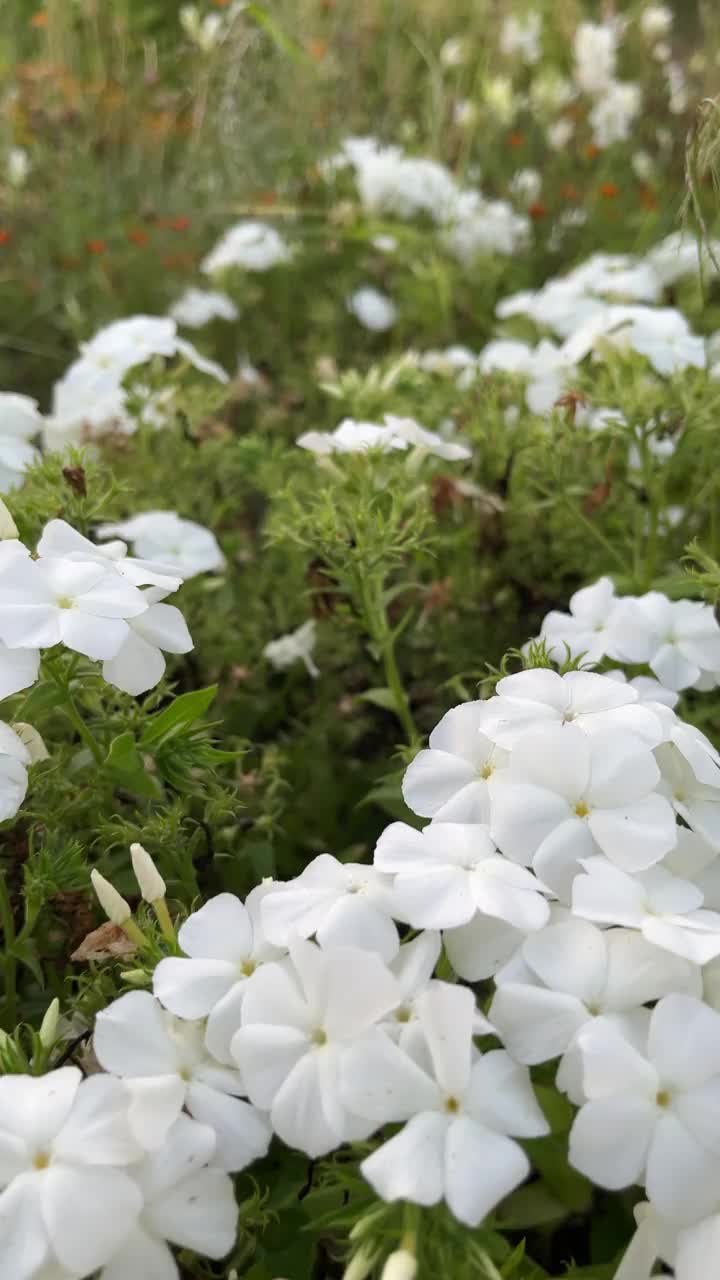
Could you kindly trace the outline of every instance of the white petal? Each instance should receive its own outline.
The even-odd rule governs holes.
[[[250,1103],[195,1082],[188,1087],[187,1108],[196,1120],[213,1128],[216,1135],[215,1163],[224,1170],[235,1172],[240,1171],[253,1161],[266,1154],[270,1143],[271,1133],[267,1119]]]
[[[509,1052],[521,1063],[533,1064],[554,1059],[566,1051],[580,1027],[587,1021],[589,1015],[584,1005],[574,996],[541,988],[509,982],[498,986],[488,1015]]]
[[[570,1135],[569,1158],[570,1164],[602,1187],[612,1190],[617,1190],[642,1180],[655,1121],[656,1109],[653,1103],[643,1098],[631,1096],[598,1099],[585,1104],[576,1116]]]
[[[146,1150],[154,1151],[161,1147],[165,1141],[169,1130],[177,1119],[185,1102],[186,1084],[177,1074],[133,1078],[126,1085],[130,1101],[128,1117],[134,1137]]]
[[[417,998],[417,1011],[440,1087],[452,1096],[460,1096],[466,1088],[470,1074],[475,997],[469,988],[435,981]]]
[[[400,1002],[400,990],[394,977],[379,956],[353,948],[336,947],[327,953],[326,997],[323,1026],[331,1039],[339,1039],[357,1035],[378,1021]]]
[[[163,1240],[152,1237],[138,1225],[128,1235],[115,1255],[104,1267],[101,1274],[101,1280],[144,1280],[179,1280],[179,1273],[171,1251]]]
[[[346,1050],[341,1059],[340,1068],[340,1088],[342,1101],[349,1110],[368,1119],[375,1129],[386,1123],[406,1120],[421,1111],[434,1109],[439,1105],[440,1097],[437,1085],[405,1052],[381,1032],[374,1036],[360,1041]]]
[[[392,919],[360,893],[346,895],[334,904],[317,930],[317,940],[325,948],[342,946],[358,948],[377,953],[384,961],[391,961],[399,950],[399,938],[397,929]]]
[[[136,1221],[142,1206],[142,1197],[138,1187],[127,1175],[115,1169],[96,1167],[89,1169],[67,1166],[52,1163],[44,1172],[43,1201],[43,1215],[51,1241],[60,1263],[70,1270],[84,1275],[103,1265],[122,1244]]]
[[[552,989],[576,996],[586,1003],[596,1001],[604,989],[607,973],[607,947],[605,934],[587,921],[570,919],[546,928],[528,939],[523,948],[523,957],[545,985]]]
[[[162,678],[166,668],[165,658],[159,648],[147,643],[133,628],[129,628],[121,646],[114,656],[105,660],[103,664],[103,677],[106,682],[132,696],[137,696],[155,687]]]
[[[205,1043],[209,1052],[217,1061],[230,1066],[235,1065],[231,1050],[232,1039],[240,1027],[243,1002],[247,985],[245,982],[236,982],[227,993],[214,1007],[208,1017],[206,1026]]]
[[[449,1124],[447,1116],[437,1112],[424,1112],[413,1117],[400,1132],[362,1162],[360,1170],[377,1194],[385,1201],[405,1200],[427,1206],[438,1203],[443,1197],[445,1189],[445,1148]]]
[[[530,1163],[522,1148],[511,1139],[485,1128],[466,1116],[458,1116],[449,1126],[445,1151],[445,1196],[449,1207],[456,1218],[470,1227],[477,1226],[501,1200],[519,1185],[530,1172]]]
[[[96,1075],[86,1078],[76,1094],[73,1106],[63,1127],[53,1145],[53,1153],[60,1159],[75,1163],[98,1164],[127,1164],[137,1159],[140,1154],[132,1135],[128,1119],[128,1097],[126,1089],[120,1081],[108,1076]]]
[[[278,1136],[288,1145],[302,1151],[312,1159],[325,1154],[340,1144],[346,1136],[327,1114],[324,1102],[319,1059],[323,1049],[313,1053],[309,1053],[299,1060],[277,1093],[271,1111],[272,1125]]]
[[[477,982],[492,976],[507,963],[523,942],[525,934],[505,922],[478,914],[466,925],[446,931],[443,936],[446,952],[455,972],[466,981]]]
[[[177,1053],[167,1030],[164,1016],[160,1005],[150,993],[137,991],[125,994],[97,1015],[94,1036],[95,1053],[104,1069],[125,1076],[169,1075],[177,1073]]]
[[[686,1129],[677,1116],[669,1110],[659,1118],[647,1156],[646,1186],[648,1197],[660,1213],[677,1221],[693,1222],[714,1211],[717,1206],[717,1189],[720,1178],[720,1157],[710,1154]]]
[[[720,1073],[720,1015],[699,1000],[685,994],[670,994],[660,1001],[652,1013],[648,1042],[648,1053],[657,1068],[663,1087],[687,1089],[703,1082],[713,1075]]]
[[[464,1106],[474,1119],[496,1132],[524,1138],[543,1136],[549,1132],[549,1127],[535,1096],[527,1069],[519,1065],[504,1050],[494,1050],[482,1055],[473,1065],[469,1086],[464,1097]]]
[[[178,957],[165,957],[158,963],[153,976],[153,991],[164,1007],[179,1017],[193,1019],[207,1016],[215,1005],[231,989],[238,977],[238,967],[222,960],[193,959]]]
[[[231,1179],[219,1169],[202,1169],[184,1179],[146,1209],[144,1218],[155,1233],[181,1247],[193,1250],[205,1257],[216,1259],[226,1256],[235,1243],[238,1215],[238,1210]]]
[[[231,1052],[239,1068],[249,1096],[256,1106],[265,1109],[270,1107],[277,1093],[296,1065],[309,1052],[309,1042],[306,1034],[291,1026],[253,1024],[243,1026],[234,1036],[231,1043]]]
[[[48,1252],[48,1244],[41,1213],[40,1191],[43,1180],[31,1175],[16,1179],[0,1196],[0,1280],[30,1280],[46,1259]]]
[[[207,901],[199,910],[192,913],[180,928],[177,939],[183,951],[192,958],[208,958],[236,963],[250,955],[252,949],[253,935],[252,926],[246,907],[234,894],[221,893]]]
[[[80,1071],[75,1067],[64,1067],[40,1077],[32,1077],[20,1075],[0,1075],[0,1131],[4,1130],[18,1136],[31,1147],[41,1148],[51,1143],[65,1123],[75,1101],[82,1079]]]
[[[464,789],[480,781],[475,765],[460,756],[437,750],[423,750],[416,756],[407,769],[403,779],[402,792],[405,803],[416,813],[426,817],[433,817]],[[476,809],[474,804],[468,807],[473,816],[454,819],[460,821],[484,820],[475,816]]]

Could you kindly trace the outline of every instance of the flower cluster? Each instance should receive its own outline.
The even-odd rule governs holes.
[[[708,691],[720,684],[720,629],[713,608],[698,601],[672,600],[657,590],[638,596],[617,596],[611,579],[603,577],[591,586],[582,588],[570,598],[569,613],[552,612],[542,621],[541,636],[553,660],[563,662],[568,656],[596,663],[605,658],[623,663],[648,666],[660,685],[640,676],[640,687],[648,698],[674,705],[678,698],[670,696],[689,687]]]
[[[6,697],[32,685],[38,674],[41,652],[61,645],[72,652],[100,662],[105,681],[135,696],[157,685],[165,669],[164,652],[183,654],[193,646],[182,612],[163,601],[181,585],[182,578],[174,565],[128,556],[126,543],[117,541],[98,546],[61,520],[52,520],[45,526],[34,556],[16,537],[0,544],[0,695]]]
[[[306,432],[298,438],[297,445],[321,457],[331,454],[361,453],[376,450],[381,452],[406,451],[411,448],[451,461],[466,460],[472,456],[468,446],[458,441],[448,439],[421,426],[413,419],[385,413],[383,424],[344,419],[332,433],[314,431]]]
[[[720,850],[720,758],[704,735],[679,719],[651,680],[641,687],[592,671],[531,668],[500,680],[494,696],[448,710],[404,775],[403,799],[428,825],[394,822],[379,838],[371,867],[320,854],[293,881],[264,881],[244,901],[222,892],[191,915],[179,929],[177,952],[158,961],[152,991],[130,990],[97,1016],[94,1052],[104,1070],[123,1082],[127,1098],[125,1118],[131,1140],[158,1152],[184,1123],[212,1130],[213,1163],[229,1173],[243,1168],[266,1151],[272,1135],[315,1159],[348,1142],[367,1141],[388,1123],[403,1126],[364,1157],[359,1168],[380,1198],[432,1205],[444,1200],[460,1222],[475,1226],[529,1174],[529,1160],[517,1140],[547,1134],[549,1127],[532,1089],[529,1067],[558,1059],[557,1086],[579,1108],[570,1137],[570,1161],[601,1187],[645,1186],[653,1211],[685,1229],[717,1208],[718,1149],[706,1109],[719,1074],[720,1015],[713,1006],[713,979],[720,951],[717,873]],[[145,899],[157,907],[166,887],[143,850],[134,845],[133,860]],[[97,889],[111,918],[135,935],[128,905],[98,876]],[[486,1015],[467,985],[491,978],[496,990]],[[442,952],[461,982],[452,984],[435,976]],[[682,1186],[673,1170],[682,1160]]]

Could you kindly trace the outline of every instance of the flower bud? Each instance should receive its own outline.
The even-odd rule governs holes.
[[[57,1031],[60,1006],[57,996],[52,1001],[48,1007],[42,1020],[39,1032],[39,1038],[42,1045],[46,1049],[51,1047],[54,1043],[57,1036]]]
[[[92,885],[101,907],[110,921],[119,926],[124,925],[131,917],[131,909],[128,903],[105,877],[94,868],[90,876]]]
[[[130,847],[133,870],[142,896],[147,903],[152,904],[165,897],[167,885],[159,873],[152,858],[142,845],[134,842]]]
[[[32,726],[24,722],[15,722],[11,726],[26,748],[29,754],[31,763],[36,763],[49,758],[49,753],[39,732]]]
[[[417,1260],[414,1254],[405,1249],[401,1248],[388,1256],[381,1275],[381,1280],[415,1280],[417,1272]]]
[[[18,538],[18,530],[10,511],[3,500],[0,497],[0,540],[9,540]]]
[[[371,1251],[365,1247],[361,1247],[354,1255],[343,1273],[342,1280],[365,1280],[369,1276],[373,1269],[377,1256],[375,1250]]]

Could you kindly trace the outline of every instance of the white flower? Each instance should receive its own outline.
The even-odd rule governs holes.
[[[542,179],[540,174],[536,169],[527,169],[517,170],[510,183],[510,189],[513,195],[529,204],[537,200],[542,188]]]
[[[127,1125],[127,1093],[119,1081],[98,1074],[84,1080],[76,1067],[64,1067],[39,1078],[11,1074],[0,1077],[0,1149],[2,1153],[0,1207],[0,1261],[7,1280],[30,1280],[43,1265],[56,1263],[74,1275],[87,1275],[103,1265],[132,1230],[142,1206],[141,1193],[124,1168],[142,1154]]]
[[[691,333],[686,320],[672,309],[660,308],[655,311],[648,308],[645,314],[632,325],[627,339],[633,349],[646,357],[656,372],[663,376],[671,376],[690,367],[705,369],[706,363],[705,339]]]
[[[11,649],[0,642],[0,699],[10,696],[34,684],[38,677],[40,658],[39,650],[35,648]]]
[[[675,816],[667,800],[655,791],[661,775],[652,753],[640,739],[621,730],[603,730],[589,735],[571,724],[529,730],[514,747],[508,769],[494,775],[490,783],[492,810],[491,834],[502,852],[516,861],[532,865],[540,879],[566,900],[580,860],[601,851],[624,870],[635,872],[657,863],[676,843]]]
[[[677,814],[715,850],[720,850],[720,769],[713,756],[703,754],[702,744],[693,736],[689,737],[684,731],[688,727],[679,725],[674,732],[673,741],[660,747],[655,755],[663,777],[658,790],[665,794]],[[695,753],[699,745],[700,757]],[[699,777],[694,764],[700,769]],[[687,750],[691,752],[688,760]]]
[[[112,568],[135,587],[150,586],[163,589],[166,593],[174,591],[180,586],[183,580],[175,567],[147,560],[127,556],[127,545],[119,540],[99,546],[83,536],[61,519],[52,519],[45,526],[37,547],[37,553],[40,558],[53,557],[79,561],[93,561],[107,568]]]
[[[574,40],[575,78],[579,87],[589,94],[603,94],[614,79],[617,53],[617,28],[609,23],[599,24],[584,22],[579,25],[576,31]]]
[[[480,720],[484,703],[479,700],[461,704],[447,712],[430,734],[427,749],[419,752],[406,771],[402,786],[403,797],[409,808],[419,815],[445,822],[488,822],[490,814],[488,780],[495,769],[507,764],[508,756],[480,732]]]
[[[466,62],[469,52],[465,41],[461,36],[447,38],[441,47],[439,57],[441,63],[444,67],[451,68],[455,68],[461,66]]]
[[[549,654],[553,661],[564,662],[568,655],[573,658],[583,657],[589,665],[607,656],[623,661],[626,657],[623,642],[624,634],[617,629],[616,601],[613,582],[605,576],[591,586],[582,588],[571,596],[569,604],[570,614],[553,611],[543,619],[540,636],[546,643]]]
[[[374,867],[356,863],[341,863],[329,854],[322,854],[311,861],[299,876],[290,882],[270,886],[262,902],[261,915],[266,937],[277,946],[287,947],[294,936],[307,938],[314,934],[323,948],[346,945],[376,951],[386,963],[396,956],[399,946],[397,930],[392,920],[391,880]]]
[[[504,748],[513,748],[527,729],[546,724],[574,725],[588,733],[618,729],[634,734],[653,748],[666,737],[661,722],[649,707],[641,705],[637,691],[630,686],[608,681],[605,676],[590,671],[571,671],[562,676],[548,668],[531,668],[497,681],[495,696],[482,703],[478,709],[478,722],[481,732]]]
[[[367,1136],[368,1126],[344,1106],[340,1096],[339,1067],[347,1046],[363,1037],[398,1003],[400,993],[396,981],[377,954],[352,947],[334,947],[325,952],[315,944],[298,938],[290,946],[291,962],[264,964],[249,981],[242,1007],[242,1026],[232,1040],[232,1050],[253,1103],[270,1112],[273,1129],[282,1140],[313,1158],[327,1153],[346,1140]]]
[[[6,168],[7,179],[12,187],[19,188],[25,185],[31,167],[28,152],[24,147],[11,147],[7,153]]]
[[[170,1129],[160,1151],[149,1154],[131,1172],[142,1198],[142,1207],[138,1220],[100,1273],[101,1280],[179,1280],[180,1273],[166,1241],[212,1259],[223,1258],[235,1244],[238,1212],[232,1181],[222,1170],[208,1166],[214,1154],[216,1142],[214,1130],[181,1113]]]
[[[341,1067],[344,1100],[376,1129],[389,1121],[409,1121],[402,1130],[363,1161],[360,1170],[382,1200],[404,1200],[428,1206],[444,1200],[456,1218],[470,1226],[477,1226],[496,1204],[527,1177],[530,1167],[526,1155],[512,1137],[540,1136],[549,1130],[533,1094],[527,1070],[514,1063],[504,1051],[495,1051],[473,1058],[474,996],[468,988],[433,982],[419,1001],[419,1029],[413,1056],[385,1037],[372,1037],[349,1048]]]
[[[583,1100],[577,1054],[573,1049],[578,1031],[596,1016],[609,1015],[632,1015],[639,1007],[673,991],[684,990],[700,995],[700,978],[694,965],[667,954],[630,928],[604,931],[585,920],[570,919],[551,925],[526,939],[520,955],[528,971],[526,979],[512,977],[499,983],[488,1016],[509,1053],[519,1062],[530,1065],[563,1056],[556,1083],[576,1102]]]
[[[568,118],[562,118],[549,125],[546,132],[546,136],[549,146],[554,150],[560,151],[564,149],[572,138],[575,129],[574,122]]]
[[[203,327],[216,317],[232,322],[240,317],[238,309],[232,300],[225,293],[191,288],[187,289],[169,310],[170,317],[182,326],[194,328]]]
[[[639,17],[639,23],[642,34],[653,40],[666,36],[672,30],[673,22],[673,14],[670,8],[661,4],[651,4],[644,7]]]
[[[500,919],[523,931],[541,928],[547,922],[549,910],[536,879],[530,872],[499,855],[486,827],[479,824],[435,822],[420,832],[404,823],[397,822],[390,825],[379,838],[374,855],[375,867],[395,876],[393,892],[394,913],[415,928],[445,929],[467,924],[478,913]]]
[[[225,1170],[238,1171],[266,1152],[270,1137],[266,1119],[239,1096],[245,1093],[240,1073],[217,1062],[206,1050],[204,1022],[181,1020],[166,1012],[149,992],[131,990],[98,1014],[95,1026],[94,1049],[101,1066],[124,1079],[131,1096],[129,1122],[139,1142],[148,1150],[158,1150],[184,1106],[196,1120],[213,1128],[217,1136],[216,1163]]]
[[[39,459],[39,451],[28,441],[40,432],[43,420],[35,400],[27,396],[9,392],[0,392],[0,492],[6,492],[21,486],[23,473]]]
[[[191,577],[197,574],[222,569],[226,562],[212,531],[192,521],[180,517],[175,511],[151,510],[117,523],[104,524],[96,531],[99,537],[120,537],[134,544],[134,549],[141,558],[152,561],[159,561],[180,573],[184,577]]]
[[[504,19],[500,34],[500,48],[502,53],[509,56],[517,54],[526,65],[535,65],[541,58],[542,15],[535,11],[530,11],[521,18],[512,15]]]
[[[284,953],[268,941],[261,922],[260,904],[269,887],[261,884],[250,892],[244,904],[231,893],[222,893],[210,899],[197,911],[191,914],[178,931],[178,943],[185,957],[165,957],[156,966],[153,977],[153,993],[170,1012],[182,1018],[207,1018],[205,1042],[210,1053],[220,1062],[234,1065],[230,1050],[230,1040],[240,1025],[240,1011],[249,978],[261,964],[278,958]]]
[[[347,300],[348,309],[365,328],[374,332],[383,332],[389,329],[396,323],[398,315],[397,307],[387,295],[370,286],[365,286],[355,291]]]
[[[212,275],[235,266],[248,271],[261,272],[290,260],[292,251],[274,227],[259,221],[243,221],[228,229],[210,252],[201,262],[201,270],[206,274]]]
[[[404,943],[388,966],[397,982],[400,1001],[388,1016],[387,1020],[379,1022],[379,1027],[402,1045],[409,1031],[413,1028],[418,1015],[418,1000],[429,985],[441,952],[442,944],[440,934],[435,931],[423,930],[408,942]],[[483,1030],[489,1030],[489,1024],[485,1023]]]
[[[627,597],[618,608],[617,622],[622,634],[622,658],[627,661],[647,663],[659,681],[668,689],[680,690],[696,683],[703,673],[720,671],[720,630],[711,607],[698,601],[680,600],[672,601],[660,592],[653,591],[639,597]]]
[[[26,794],[28,782],[27,766],[32,763],[31,753],[17,732],[4,722],[0,720],[0,822],[13,817],[19,809]]]
[[[616,924],[640,930],[646,939],[664,950],[702,965],[720,955],[720,913],[703,909],[703,893],[695,884],[672,874],[659,865],[631,876],[601,858],[592,858],[584,862],[585,874],[577,876],[573,884],[572,899],[574,913],[602,924]]]
[[[142,593],[147,605],[146,611],[137,618],[129,620],[129,633],[115,656],[103,662],[103,678],[110,684],[133,696],[138,696],[157,685],[166,670],[164,653],[181,654],[189,652],[194,646],[185,619],[178,608],[161,602],[167,593],[159,588],[150,588]]]
[[[0,637],[9,648],[44,648],[60,643],[90,658],[107,659],[116,655],[129,634],[128,620],[137,617],[148,608],[143,594],[121,577],[114,569],[97,562],[48,557],[32,561],[27,553],[17,558],[0,574]]]
[[[570,1162],[595,1182],[611,1190],[642,1182],[653,1205],[662,1213],[680,1221],[693,1221],[715,1209],[720,1168],[720,1134],[714,1102],[720,1085],[720,1015],[689,995],[669,994],[658,1003],[651,1015],[646,1047],[637,1048],[601,1018],[579,1031],[578,1042],[582,1056],[584,1089],[589,1101],[580,1109],[570,1133]]]
[[[471,456],[471,451],[466,445],[445,439],[438,434],[421,427],[415,420],[386,413],[383,425],[345,418],[332,433],[312,431],[303,434],[295,441],[299,446],[319,455],[355,453],[376,449],[382,452],[406,451],[411,445],[446,460],[463,460]]]
[[[294,631],[268,642],[263,649],[263,656],[278,670],[285,670],[299,660],[303,662],[309,675],[316,679],[320,672],[312,657],[316,642],[316,624],[314,619],[309,619]]]
[[[642,103],[642,90],[638,84],[613,81],[603,90],[602,96],[595,103],[588,118],[593,130],[593,140],[596,146],[603,148],[617,142],[627,141],[631,135],[633,125],[640,111]]]
[[[529,219],[523,214],[517,213],[509,202],[501,200],[487,201],[476,191],[461,192],[441,238],[448,251],[462,263],[471,263],[480,255],[500,254],[510,256],[527,245],[530,227]]]

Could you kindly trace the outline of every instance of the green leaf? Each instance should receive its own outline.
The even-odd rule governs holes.
[[[526,1186],[522,1187],[508,1197],[496,1211],[495,1218],[498,1225],[507,1230],[524,1230],[557,1222],[567,1217],[570,1211],[548,1188],[543,1181],[538,1181]]]
[[[134,737],[130,730],[119,735],[112,741],[103,767],[104,771],[119,785],[137,795],[156,800],[162,793],[159,782],[148,773]]]
[[[592,1187],[588,1180],[569,1166],[567,1154],[567,1139],[560,1135],[552,1135],[545,1138],[529,1140],[523,1144],[535,1169],[541,1174],[550,1191],[555,1195],[571,1210],[576,1213],[584,1213],[589,1209],[592,1199]]]
[[[374,705],[395,713],[397,710],[396,700],[390,688],[380,687],[369,689],[357,695],[358,700],[365,701]]]
[[[8,953],[31,972],[41,988],[45,988],[45,977],[34,943],[28,939],[21,942],[16,940],[8,949]]]
[[[159,745],[183,733],[206,713],[217,693],[217,686],[213,685],[205,689],[190,692],[175,698],[169,706],[159,713],[151,717],[142,735],[141,746],[145,748]]]

